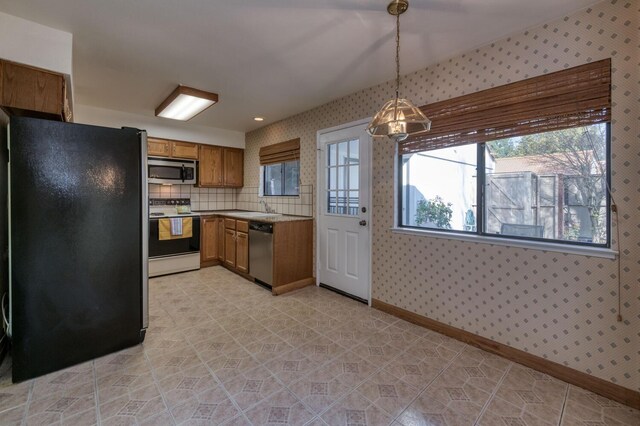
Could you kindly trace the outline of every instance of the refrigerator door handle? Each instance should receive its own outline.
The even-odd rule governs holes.
[[[141,153],[141,169],[142,201],[141,199],[142,207],[142,284],[142,330],[147,329],[149,324],[148,283],[149,234],[148,197],[148,183],[147,176],[148,172],[147,155],[147,131],[140,131]]]

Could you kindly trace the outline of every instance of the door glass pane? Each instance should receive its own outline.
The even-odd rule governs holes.
[[[338,165],[343,165],[348,164],[348,142],[342,142],[338,144]]]
[[[338,214],[342,214],[343,215],[347,214],[347,195],[346,191],[338,191],[338,198],[337,203],[338,207],[337,209]]]
[[[349,209],[348,214],[351,215],[358,215],[359,205],[359,191],[349,191]]]
[[[264,166],[264,180],[265,184],[264,189],[264,195],[282,195],[282,164],[275,164],[273,165],[268,165]]]
[[[336,166],[337,164],[337,149],[336,144],[330,144],[329,143],[327,152],[328,158],[327,165],[330,166]]]
[[[338,178],[337,183],[338,189],[342,190],[346,189],[346,168],[344,167],[338,167],[337,172]]]
[[[337,189],[337,170],[339,170],[335,167],[330,167],[328,170],[327,177],[328,175],[327,189]]]
[[[354,166],[350,166],[348,167],[349,173],[349,188],[347,189],[354,190],[358,190],[359,188],[359,167],[360,166],[356,165]]]
[[[349,142],[349,163],[352,164],[359,164],[359,141],[360,140],[356,139]]]
[[[337,214],[337,191],[327,191],[327,211],[328,213]]]

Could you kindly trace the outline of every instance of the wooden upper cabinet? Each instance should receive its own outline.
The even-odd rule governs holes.
[[[147,141],[148,156],[160,156],[169,157],[171,152],[170,149],[170,141],[166,140],[149,137],[148,136]]]
[[[198,177],[199,186],[206,187],[242,187],[244,174],[243,165],[244,150],[236,148],[229,148],[217,146],[204,145],[200,145],[200,157]]]
[[[149,137],[147,139],[148,155],[153,156],[166,157],[184,159],[192,159],[197,160],[199,157],[199,146],[195,143],[150,137]]]
[[[71,121],[72,115],[65,78],[62,74],[8,61],[0,60],[0,106],[11,115],[27,116],[65,121]]]
[[[200,145],[200,158],[198,180],[199,186],[224,186],[223,161],[223,147]]]
[[[243,163],[244,152],[242,149],[232,148],[224,148],[224,185],[228,187],[243,187],[243,174],[244,176]]]
[[[171,156],[175,158],[189,159],[193,159],[197,160],[199,157],[199,152],[198,145],[194,143],[185,142],[177,141],[171,141]]]

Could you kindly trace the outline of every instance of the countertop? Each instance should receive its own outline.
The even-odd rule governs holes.
[[[278,214],[267,214],[263,212],[254,212],[238,210],[200,210],[198,211],[192,211],[202,216],[213,215],[226,217],[243,220],[271,223],[301,221],[313,220],[313,217]]]

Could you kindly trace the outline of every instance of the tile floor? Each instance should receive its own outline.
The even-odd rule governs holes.
[[[150,285],[150,329],[142,345],[24,383],[11,385],[8,359],[0,372],[0,424],[140,425],[207,424],[249,425],[434,425],[640,425],[640,412],[488,353],[398,319],[315,286],[277,297],[220,267],[182,274],[153,279]]]

